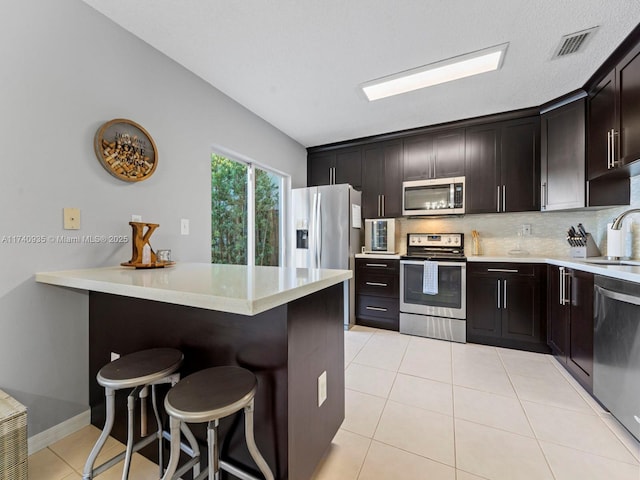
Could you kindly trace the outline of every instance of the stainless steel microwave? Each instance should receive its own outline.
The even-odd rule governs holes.
[[[465,177],[452,177],[450,178],[443,178],[426,180],[408,181],[403,182],[403,215],[406,216],[465,214]]]

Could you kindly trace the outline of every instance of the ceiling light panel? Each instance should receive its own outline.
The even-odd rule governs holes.
[[[499,69],[502,65],[508,43],[500,45],[455,57],[388,76],[367,82],[360,86],[370,102],[371,101],[463,78]]]

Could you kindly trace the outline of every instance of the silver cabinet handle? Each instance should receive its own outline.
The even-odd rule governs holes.
[[[499,212],[500,212],[500,186],[497,186],[497,206],[496,211]]]
[[[384,217],[385,215],[385,196],[383,193],[381,196],[382,201],[381,199],[381,216]]]
[[[386,268],[389,266],[385,264],[371,263],[367,263],[366,266],[369,267],[377,267]]]
[[[607,131],[607,168],[610,169],[611,167],[611,149],[612,145],[611,140],[611,131]]]
[[[502,211],[505,212],[506,210],[506,185],[503,185],[502,188]]]
[[[487,271],[490,272],[500,272],[513,273],[517,273],[520,271],[516,269],[509,269],[491,268],[487,268]]]
[[[503,303],[503,307],[506,311],[507,307],[507,280],[504,280],[503,287],[504,294]]]
[[[381,202],[381,195],[378,195],[378,199],[377,212],[378,217],[382,216],[381,213],[382,209]]]
[[[564,305],[564,273],[565,267],[559,267],[559,301],[560,305]]]
[[[388,285],[389,284],[377,282],[368,282],[367,280],[366,285],[372,286],[387,287]]]
[[[612,168],[615,168],[620,162],[620,132],[616,132],[614,128],[612,135],[613,136],[612,143]]]
[[[378,311],[385,312],[388,310],[385,308],[378,307],[366,306],[365,309],[368,310]]]
[[[497,309],[500,309],[501,307],[501,290],[500,286],[501,280],[497,280]]]
[[[545,209],[547,205],[547,183],[543,182],[541,186],[541,200],[542,206],[541,204],[541,209]]]

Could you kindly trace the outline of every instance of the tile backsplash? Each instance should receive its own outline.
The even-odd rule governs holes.
[[[640,208],[640,175],[631,179],[631,202],[629,206],[592,210],[587,209],[552,212],[533,212],[490,214],[476,214],[457,217],[435,217],[412,219],[400,218],[400,252],[406,251],[406,234],[410,232],[429,232],[440,233],[461,232],[465,234],[465,250],[467,255],[471,256],[471,231],[475,229],[480,233],[481,255],[494,256],[508,256],[509,252],[518,249],[527,251],[530,256],[569,256],[570,248],[566,240],[566,232],[571,225],[575,227],[578,223],[582,223],[587,232],[591,233],[602,254],[606,256],[606,226],[619,214],[631,208]],[[632,228],[631,257],[640,259],[640,214],[632,214],[625,219],[624,226],[633,221]],[[531,224],[531,236],[517,236],[522,224]]]

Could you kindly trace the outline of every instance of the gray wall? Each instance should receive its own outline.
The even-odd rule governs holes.
[[[79,0],[5,0],[0,21],[0,255],[0,387],[29,407],[29,433],[30,437],[88,409],[88,295],[84,292],[38,284],[34,280],[34,272],[113,265],[131,258],[130,244],[10,244],[5,235],[93,235],[130,234],[130,214],[140,214],[147,221],[161,224],[151,240],[154,248],[171,248],[176,261],[210,261],[210,176],[209,157],[212,145],[219,145],[290,174],[294,188],[306,183],[306,153],[303,147],[189,72],[116,25]],[[159,152],[159,165],[152,178],[133,185],[110,176],[98,162],[92,149],[94,133],[103,122],[124,116],[141,124],[154,136]],[[82,227],[79,232],[62,230],[62,207],[80,207]],[[180,236],[179,218],[191,219],[191,235]]]

